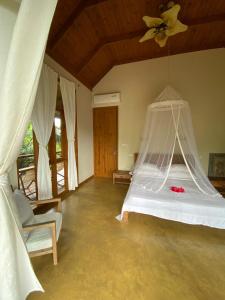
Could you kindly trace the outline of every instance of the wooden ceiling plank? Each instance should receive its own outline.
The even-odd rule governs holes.
[[[91,91],[95,85],[111,70],[115,64],[114,63],[110,63],[105,69],[106,70],[104,70],[96,77],[94,79],[91,83]]]
[[[141,37],[146,32],[146,28],[144,29],[132,32],[121,34],[116,35],[116,36],[107,37],[103,39],[95,46],[93,50],[89,52],[89,53],[84,59],[75,71],[76,74],[79,74],[83,69],[91,60],[97,53],[100,49],[106,45],[134,38]],[[189,26],[189,27],[204,24],[221,21],[225,21],[225,14],[221,14],[219,15],[207,16],[207,17],[184,21],[183,22]]]
[[[224,21],[225,19],[225,13],[223,13],[223,14],[207,16],[207,17],[198,18],[194,19],[186,20],[182,20],[183,23],[189,25],[187,26],[192,26],[204,24],[216,22],[220,21]]]
[[[150,52],[149,55],[134,57],[136,58],[128,58],[117,60],[114,62],[114,66],[130,63],[137,62],[145,60],[153,59],[168,56],[168,53],[166,52],[159,52],[159,53],[152,55]],[[205,46],[203,45],[199,46],[197,46],[187,49],[189,48],[178,50],[173,50],[173,51],[170,55],[182,54],[192,52],[200,51],[205,50]],[[225,42],[218,42],[217,44],[209,45],[208,45],[207,49],[211,49],[224,48],[225,44]]]
[[[89,63],[89,62],[102,47],[106,45],[124,40],[131,39],[135,37],[140,36],[145,33],[146,29],[144,30],[138,30],[138,31],[121,34],[114,36],[105,38],[100,41],[88,54],[77,68],[76,67],[75,73],[80,73],[85,66],[85,65]]]
[[[69,17],[70,18],[67,18],[65,22],[60,29],[50,41],[49,40],[48,47],[51,51],[57,43],[64,35],[67,31],[73,24],[80,15],[84,9],[98,4],[104,2],[108,0],[91,0],[83,1],[85,0],[80,0],[79,4],[76,6]]]
[[[152,16],[159,14],[157,9],[158,5],[158,0],[102,0],[98,1],[94,0],[59,0],[60,4],[58,12],[52,27],[54,30],[50,31],[49,44],[55,39],[52,49],[47,48],[50,55],[89,88],[92,88],[114,65],[154,58],[168,55],[168,50],[159,48],[155,42],[139,44],[138,40],[147,30],[141,18],[145,13]],[[197,1],[193,0],[188,1],[182,0],[177,1],[182,5],[182,10],[180,16],[183,23],[189,25],[189,29],[186,33],[171,37],[170,54],[182,53],[220,47],[225,47],[225,0],[201,0]],[[97,5],[90,9],[90,5],[106,1],[103,5]]]

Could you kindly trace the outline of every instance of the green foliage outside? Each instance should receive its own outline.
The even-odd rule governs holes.
[[[24,139],[23,144],[21,149],[20,154],[32,154],[34,153],[33,144],[33,132],[32,125],[33,124],[29,123]]]
[[[25,155],[32,154],[34,153],[33,144],[33,132],[32,123],[29,123],[25,136],[23,142],[20,153],[20,155]],[[34,157],[32,156],[30,157],[23,157],[19,158],[18,165],[19,163],[19,168],[24,168],[33,165],[34,159]]]
[[[59,118],[55,118],[55,127],[56,141],[56,156],[57,158],[61,158],[62,155],[61,150],[62,152],[61,143],[61,122],[56,122],[56,119],[60,119]]]

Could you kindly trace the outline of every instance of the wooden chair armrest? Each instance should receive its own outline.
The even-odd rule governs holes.
[[[54,220],[51,221],[38,223],[26,225],[23,225],[23,231],[28,232],[30,232],[36,229],[45,228],[49,228],[54,229],[56,225],[56,221]]]
[[[57,211],[60,212],[62,211],[61,202],[61,198],[51,198],[53,199],[40,200],[36,200],[32,201],[32,204],[36,204],[37,206],[41,205],[54,203],[58,203],[57,207]]]
[[[61,198],[51,198],[53,199],[38,200],[33,200],[32,203],[39,205],[50,203],[59,202],[61,202]]]

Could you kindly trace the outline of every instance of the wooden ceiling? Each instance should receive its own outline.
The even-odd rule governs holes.
[[[59,0],[53,20],[49,36],[47,47],[47,52],[51,57],[65,68],[90,89],[94,87],[103,76],[114,66],[120,64],[148,59],[168,55],[168,47],[160,48],[153,40],[142,43],[137,42],[147,29],[142,20],[142,15],[156,16],[160,15],[159,6],[162,3],[166,4],[169,1],[149,0]],[[181,4],[181,10],[179,14],[179,19],[190,27],[188,31],[169,38],[169,53],[174,54],[213,48],[225,47],[225,0],[179,0],[174,2]]]

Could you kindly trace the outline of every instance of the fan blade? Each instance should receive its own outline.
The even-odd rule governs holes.
[[[159,35],[156,35],[155,37],[155,41],[160,47],[164,47],[166,44],[168,38],[169,37],[165,35],[162,39]]]
[[[153,29],[148,30],[145,34],[139,41],[140,43],[150,39],[154,38],[156,33],[155,32],[155,28],[151,28]]]
[[[168,28],[165,32],[166,35],[168,36],[172,36],[181,32],[183,32],[187,30],[188,28],[188,26],[182,23],[178,20],[177,21],[174,27]]]
[[[144,16],[143,19],[144,23],[145,21],[146,26],[150,28],[155,27],[163,23],[163,20],[160,18],[155,18],[147,16]]]
[[[168,27],[172,27],[176,24],[178,15],[179,12],[181,7],[179,6],[181,5],[177,4],[175,5],[171,8],[161,14],[161,17],[163,20],[168,26]]]

